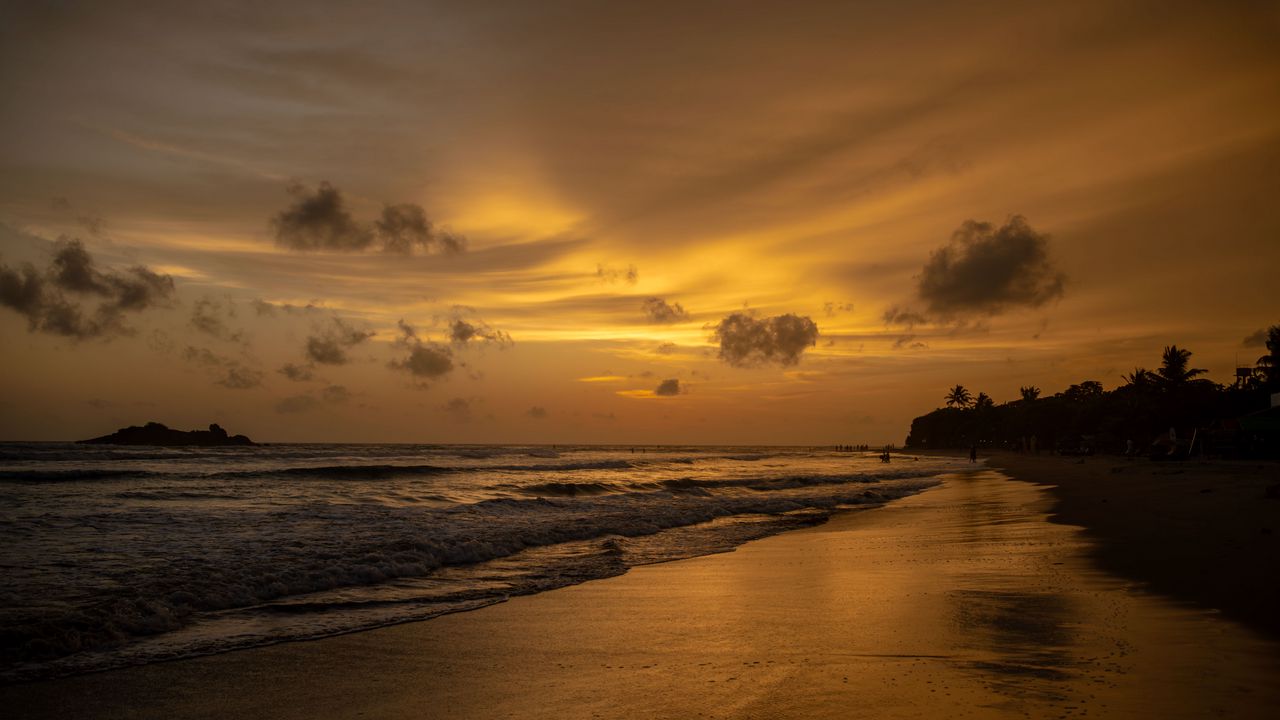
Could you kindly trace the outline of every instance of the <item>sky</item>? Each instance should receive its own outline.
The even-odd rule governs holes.
[[[1264,353],[1258,331],[1280,321],[1275,281],[1280,258],[1280,5],[1273,2],[677,2],[1,2],[0,10],[0,440],[74,440],[153,420],[184,429],[215,423],[263,441],[777,444],[902,443],[912,418],[936,408],[954,383],[1007,402],[1026,384],[1051,394],[1086,379],[1114,388],[1134,366],[1157,367],[1163,346],[1177,343],[1219,383]]]

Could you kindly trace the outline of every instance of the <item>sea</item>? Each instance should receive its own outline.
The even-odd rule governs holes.
[[[896,454],[885,464],[876,453],[786,447],[516,446],[282,444],[219,448],[171,448],[38,443],[0,444],[0,683],[20,682],[345,633],[484,607],[511,598],[624,573],[631,567],[723,552],[755,539],[823,522],[836,511],[869,508],[922,491],[960,467],[959,459]]]

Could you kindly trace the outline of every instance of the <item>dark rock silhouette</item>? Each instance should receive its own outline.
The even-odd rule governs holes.
[[[247,446],[256,444],[244,435],[229,436],[225,430],[216,424],[210,424],[208,431],[183,431],[171,429],[161,423],[150,422],[143,426],[133,426],[121,429],[111,434],[78,442],[85,444],[145,445],[168,446]]]

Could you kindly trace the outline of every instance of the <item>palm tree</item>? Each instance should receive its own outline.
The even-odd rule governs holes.
[[[1033,386],[1025,386],[1019,388],[1022,400],[1029,402],[1038,399],[1041,392],[1040,388]]]
[[[1192,352],[1188,350],[1179,348],[1175,345],[1165,346],[1162,356],[1162,365],[1157,372],[1163,383],[1169,386],[1181,386],[1196,377],[1205,373],[1204,369],[1188,367]]]
[[[1268,387],[1280,387],[1280,325],[1274,325],[1268,329],[1265,343],[1268,353],[1257,360],[1257,369],[1263,377]]]
[[[969,391],[961,385],[957,384],[948,393],[944,398],[948,407],[952,407],[967,408],[972,402],[972,397]]]
[[[1121,379],[1125,380],[1127,385],[1141,388],[1151,386],[1157,376],[1149,370],[1139,366],[1130,373],[1123,375]]]
[[[980,411],[988,410],[994,407],[994,401],[984,392],[980,392],[977,397],[974,403],[974,408]]]

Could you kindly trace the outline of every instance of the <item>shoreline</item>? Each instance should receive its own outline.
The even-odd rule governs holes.
[[[1053,522],[1081,527],[1092,543],[1087,554],[1101,569],[1142,584],[1145,589],[1217,612],[1280,642],[1280,499],[1266,497],[1267,486],[1280,482],[1280,464],[1263,461],[1192,461],[1156,463],[1147,460],[1102,456],[1077,457],[1037,456],[1003,453],[987,457],[988,465],[1021,480],[1045,487],[1055,500],[1050,518]]]
[[[0,701],[19,717],[186,718],[443,717],[847,717],[855,710],[869,717],[1079,715],[1197,717],[1226,708],[1236,717],[1264,717],[1280,703],[1280,690],[1270,681],[1280,670],[1278,646],[1218,616],[1164,601],[1094,569],[1081,530],[1047,521],[1052,499],[1045,488],[980,469],[951,477],[937,487],[867,512],[842,513],[821,526],[774,535],[726,553],[634,568],[625,575],[518,598],[479,610],[347,635],[1,688]]]

